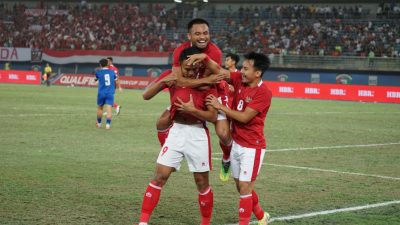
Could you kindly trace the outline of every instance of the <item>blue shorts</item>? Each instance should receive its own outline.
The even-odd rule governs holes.
[[[114,102],[114,94],[108,93],[110,94],[103,94],[99,93],[97,97],[97,104],[98,106],[102,106],[106,104],[109,105],[113,106]]]

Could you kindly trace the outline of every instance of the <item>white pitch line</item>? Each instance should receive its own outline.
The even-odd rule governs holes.
[[[374,177],[384,179],[396,180],[400,180],[400,178],[396,177],[385,176],[381,175],[369,174],[360,173],[352,172],[339,171],[326,169],[315,168],[298,166],[288,165],[277,164],[267,163],[262,163],[262,165],[267,165],[271,166],[284,167],[298,169],[302,169],[315,171],[328,172],[333,173],[346,174],[359,176]],[[222,159],[220,158],[212,158],[212,160],[216,160],[220,161]]]
[[[268,164],[263,163],[263,165],[268,165],[280,167],[285,167],[290,168],[301,169],[317,171],[344,174],[354,175],[361,176],[374,177],[378,178],[396,180],[400,180],[400,178],[396,177],[385,176],[372,174],[368,174],[352,172],[348,172],[340,171],[325,169],[316,168],[297,166],[290,165],[286,165],[267,163]]]
[[[325,215],[338,213],[345,212],[355,211],[373,208],[375,208],[387,206],[395,204],[400,204],[400,200],[393,200],[395,201],[381,202],[383,203],[370,204],[359,206],[345,208],[315,212],[308,213],[304,214],[294,215],[285,216],[281,217],[272,218],[267,222],[271,223],[275,221],[282,221],[300,219],[309,217],[313,217],[321,215]],[[249,224],[256,224],[257,222],[258,221],[253,221]],[[228,225],[239,225],[236,223],[234,224],[225,224]]]
[[[387,143],[367,144],[349,145],[329,146],[325,146],[305,147],[293,148],[273,149],[267,149],[266,152],[274,152],[293,151],[312,150],[328,149],[332,149],[351,148],[357,148],[374,147],[383,146],[396,145],[400,145],[400,142],[394,142],[392,143]],[[220,155],[223,153],[219,152],[217,153],[215,153],[213,154]]]

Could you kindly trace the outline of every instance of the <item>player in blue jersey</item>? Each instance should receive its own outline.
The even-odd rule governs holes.
[[[99,62],[102,69],[97,70],[95,74],[96,78],[95,78],[98,82],[97,111],[97,120],[96,124],[97,128],[101,128],[102,117],[103,113],[103,108],[105,104],[107,114],[106,115],[106,129],[110,129],[110,126],[112,114],[112,107],[114,103],[115,85],[118,78],[114,71],[108,68],[107,69],[108,63],[108,59],[101,59]]]

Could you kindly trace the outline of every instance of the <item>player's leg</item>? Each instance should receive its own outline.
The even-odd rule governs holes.
[[[180,168],[180,164],[183,159],[183,155],[182,150],[180,147],[183,140],[181,139],[182,135],[182,131],[177,127],[171,127],[171,134],[166,141],[159,154],[157,161],[156,171],[154,176],[152,180],[148,186],[144,195],[140,220],[141,224],[147,224],[154,209],[158,203],[160,196],[162,188],[166,183],[171,173]]]
[[[105,101],[106,105],[105,104],[106,112],[106,129],[110,129],[111,122],[112,118],[112,106],[114,103],[114,94],[108,94],[106,97]]]
[[[220,180],[225,182],[229,180],[230,172],[230,154],[232,146],[232,140],[230,130],[230,125],[229,120],[227,120],[225,115],[218,115],[220,119],[216,121],[215,125],[215,129],[216,133],[219,138],[219,143],[223,153],[220,172]]]
[[[172,167],[167,166],[163,165],[157,163],[155,174],[153,178],[147,187],[143,198],[141,211],[141,215],[139,221],[141,222],[138,224],[147,224],[154,209],[157,205],[159,201],[162,188],[166,183],[168,179],[171,174],[175,169]]]
[[[168,137],[169,130],[172,124],[172,120],[171,122],[169,107],[161,114],[161,115],[157,121],[156,124],[158,140],[159,140],[161,146],[163,146],[167,137]]]
[[[195,182],[199,193],[198,198],[199,207],[201,214],[201,225],[209,225],[211,218],[213,206],[213,193],[211,187],[209,183],[209,172],[212,168],[211,157],[211,147],[209,131],[205,126],[201,124],[196,124],[198,125],[193,125],[185,131],[185,136],[181,137],[186,139],[185,146],[185,157],[188,163],[189,171],[193,172]]]
[[[102,117],[103,111],[103,105],[98,105],[97,110],[97,119],[96,126],[97,128],[101,128]]]
[[[198,197],[198,202],[201,214],[202,219],[201,220],[201,225],[208,225],[210,224],[213,206],[213,193],[211,187],[209,183],[209,172],[203,172],[199,173],[195,172],[194,177],[198,192],[199,192]]]
[[[115,108],[116,114],[117,115],[119,115],[121,111],[122,106],[118,104],[115,102],[114,101],[113,107]]]
[[[103,113],[103,107],[105,103],[105,96],[100,94],[98,94],[97,97],[97,117],[96,126],[97,128],[101,128],[101,125]]]
[[[239,206],[241,210],[239,212],[239,225],[248,224],[250,220],[251,214],[253,212],[259,221],[259,224],[262,225],[266,224],[269,216],[268,213],[264,212],[261,207],[258,200],[258,196],[254,189],[254,183],[257,176],[261,168],[262,163],[265,153],[265,149],[260,149],[246,148],[239,145],[233,142],[232,154],[231,158],[232,162],[232,176],[234,177],[237,189],[240,194],[240,199]]]
[[[106,111],[106,129],[110,129],[111,122],[112,118],[112,106],[107,104],[105,105]]]

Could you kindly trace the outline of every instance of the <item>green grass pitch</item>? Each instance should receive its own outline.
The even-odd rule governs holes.
[[[169,103],[168,93],[163,93],[150,101],[141,100],[141,90],[126,90],[122,93],[117,93],[116,100],[123,106],[121,114],[113,118],[111,131],[95,128],[97,88],[88,88],[52,86],[48,88],[43,86],[0,84],[0,224],[81,224],[96,225],[133,224],[138,221],[143,193],[154,172],[156,158],[160,149],[155,130],[155,121]],[[354,102],[274,98],[266,122],[267,154],[254,188],[259,194],[261,205],[271,214],[274,224],[400,224],[400,204],[396,203],[375,208],[371,207],[356,211],[346,210],[334,213],[281,221],[284,217],[374,204],[400,200],[400,104],[377,104]],[[150,225],[193,225],[201,223],[197,203],[197,193],[192,176],[184,162],[181,171],[173,174],[162,192],[161,199],[150,221]],[[233,179],[223,185],[218,178],[221,153],[213,125],[209,125],[212,136],[214,168],[210,175],[214,196],[213,225],[237,224],[238,195],[235,189]]]

